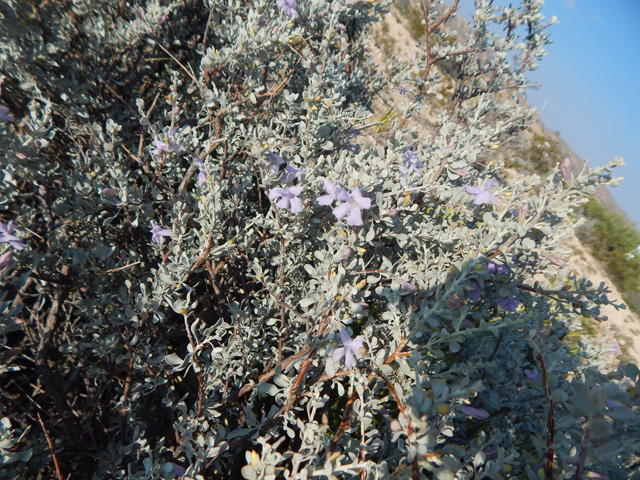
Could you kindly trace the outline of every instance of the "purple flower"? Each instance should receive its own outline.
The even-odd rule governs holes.
[[[483,410],[474,408],[469,406],[464,405],[460,407],[463,412],[473,418],[480,420],[484,420],[489,418],[490,417],[489,413]]]
[[[464,288],[468,293],[469,298],[474,302],[478,302],[480,300],[483,287],[479,281],[473,280]]]
[[[17,250],[22,250],[28,247],[26,244],[21,242],[22,239],[13,235],[15,231],[12,221],[10,221],[5,225],[0,222],[0,243],[8,243],[12,247]]]
[[[342,261],[343,263],[347,263],[351,255],[352,251],[352,249],[347,247],[348,248],[343,249],[341,254],[342,256]]]
[[[295,18],[299,16],[296,9],[297,3],[296,5],[296,0],[277,0],[276,2],[277,6],[284,10],[287,15],[291,18]]]
[[[207,168],[209,166],[202,162],[202,161],[197,155],[195,158],[196,165],[199,169],[198,182],[198,186],[203,187],[206,183],[206,181],[210,174]],[[214,169],[212,172],[214,175],[218,173]]]
[[[363,343],[364,337],[361,335],[352,340],[347,330],[343,326],[340,330],[341,339],[344,346],[339,348],[336,348],[333,353],[333,359],[335,363],[339,362],[342,358],[346,356],[345,365],[351,368],[356,366],[357,362],[362,356],[360,349],[364,347]]]
[[[7,121],[13,122],[15,119],[10,113],[8,108],[0,106],[0,119]]]
[[[569,157],[565,157],[561,163],[560,166],[561,172],[563,177],[565,181],[570,181],[572,177],[571,161]]]
[[[507,312],[511,312],[511,313],[515,312],[518,307],[520,302],[514,299],[514,295],[510,295],[506,298],[498,298],[497,301],[498,305]]]
[[[178,153],[184,149],[180,144],[173,143],[174,133],[173,129],[170,128],[164,142],[163,142],[156,137],[154,139],[154,144],[156,148],[150,152],[155,155],[160,155],[164,151],[170,150],[176,153]]]
[[[340,23],[338,23],[335,28],[339,31],[344,31],[346,30],[346,26],[344,24]]]
[[[479,187],[474,187],[463,185],[467,193],[475,195],[474,204],[479,205],[483,205],[489,203],[495,204],[500,203],[493,193],[489,190],[500,183],[494,178],[490,178],[483,186]]]
[[[293,213],[299,213],[303,209],[302,203],[298,197],[302,193],[303,188],[299,186],[294,186],[287,188],[272,188],[268,195],[269,199],[273,201],[278,198],[282,198],[276,204],[279,208],[288,209]]]
[[[273,153],[269,153],[268,156],[270,157],[269,166],[270,173],[277,174],[281,168],[279,167],[285,163],[283,159],[280,155]]]
[[[406,85],[400,85],[397,90],[399,94],[403,95],[403,96],[410,92],[410,86]]]
[[[502,264],[497,264],[493,262],[489,262],[486,266],[489,274],[492,276],[501,275],[506,274],[508,270],[506,266]]]
[[[8,251],[3,254],[0,258],[0,271],[5,269],[5,268],[9,266],[13,257],[13,254],[11,249],[8,250]]]
[[[406,151],[404,157],[403,165],[398,168],[403,173],[408,173],[411,169],[415,172],[419,173],[419,168],[423,167],[424,164],[418,160],[418,153],[415,151]]]
[[[401,286],[410,293],[417,293],[419,290],[419,288],[412,284],[404,280],[401,280],[400,283]]]
[[[298,168],[288,165],[285,168],[286,175],[283,175],[280,180],[286,183],[293,182],[296,178],[300,180],[302,176],[306,170],[305,168]]]
[[[162,243],[162,236],[172,236],[172,231],[159,226],[155,222],[151,220],[150,224],[152,228],[152,242],[158,243]]]
[[[119,192],[118,191],[117,189],[108,187],[109,188],[104,188],[102,191],[103,195],[115,195]]]
[[[334,184],[325,178],[323,181],[324,187],[327,194],[317,198],[317,202],[321,205],[331,205],[336,198],[344,191],[343,187],[338,184],[338,181]]]
[[[525,369],[524,368],[524,373],[531,381],[536,380],[540,377],[536,368],[533,368],[533,370]]]
[[[348,214],[347,225],[354,226],[359,226],[363,224],[361,212],[362,209],[369,209],[371,206],[371,199],[363,197],[358,187],[356,187],[351,194],[350,194],[344,190],[338,195],[338,200],[345,202],[341,204],[333,210],[334,215],[340,220]]]
[[[605,404],[610,408],[618,407],[620,405],[615,401],[610,399],[606,399],[608,400],[605,400]]]

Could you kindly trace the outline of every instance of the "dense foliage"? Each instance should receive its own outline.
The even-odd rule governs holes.
[[[520,96],[548,41],[540,0],[502,8],[478,0],[471,37],[462,39],[448,28],[458,4],[423,3],[424,47],[407,63],[392,56],[384,66],[372,59],[369,29],[390,6],[387,1],[324,0],[136,2],[94,0],[52,2],[9,0],[0,5],[0,149],[1,181],[0,426],[0,478],[244,478],[248,479],[381,478],[630,478],[638,455],[639,370],[630,364],[606,375],[596,368],[604,345],[583,342],[575,355],[563,340],[583,315],[602,321],[598,306],[609,303],[606,287],[568,276],[561,241],[576,228],[569,214],[588,200],[597,184],[616,184],[608,166],[575,176],[557,165],[543,182],[536,174],[506,181],[490,154],[529,126],[535,113]],[[394,116],[382,130],[372,119],[374,104],[383,93],[394,99]],[[443,67],[452,86],[442,95]]]

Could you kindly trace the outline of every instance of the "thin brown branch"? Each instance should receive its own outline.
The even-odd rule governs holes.
[[[63,479],[58,461],[55,452],[54,447],[46,428],[43,422],[39,411],[37,414],[40,423],[45,434],[46,439],[51,452],[51,453],[55,467],[58,480],[62,480]]]
[[[208,37],[208,34],[211,22],[212,14],[215,7],[215,3],[211,4],[213,5],[210,5],[209,13],[205,30],[203,38],[203,52],[207,53],[206,52],[206,45]]]

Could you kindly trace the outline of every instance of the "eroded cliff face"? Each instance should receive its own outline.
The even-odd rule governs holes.
[[[570,158],[572,171],[577,174],[585,167],[585,163],[562,139],[558,133],[546,128],[539,118],[525,130],[495,151],[489,152],[485,158],[479,159],[479,163],[498,161],[505,164],[503,182],[521,173],[537,173],[543,176],[551,171],[564,158]],[[620,361],[640,364],[640,317],[628,309],[617,309],[612,306],[604,306],[601,314],[609,318],[607,322],[598,322],[592,319],[582,318],[573,335],[588,335],[603,347],[604,354],[593,360],[596,364],[615,369]],[[383,22],[374,26],[372,52],[381,68],[387,68],[386,61],[394,54],[402,61],[410,60],[422,42],[419,12],[418,4],[410,0],[398,0],[385,16]],[[596,287],[604,282],[611,292],[608,296],[619,304],[623,304],[622,296],[598,261],[581,242],[576,235],[570,235],[565,242],[567,267],[574,277],[590,279]],[[394,118],[394,108],[402,99],[402,92],[393,91],[374,100],[373,107],[376,113],[375,119],[382,123],[381,129],[389,126]],[[427,134],[438,121],[437,114],[447,108],[435,94],[428,107],[413,119],[418,123],[417,133]],[[594,196],[610,210],[626,219],[628,218],[605,187],[597,187]],[[462,38],[468,36],[471,29],[466,21],[457,16],[452,23],[455,30],[454,34]],[[452,87],[452,78],[445,75],[441,88],[443,94]],[[517,102],[526,102],[526,98],[518,95]]]

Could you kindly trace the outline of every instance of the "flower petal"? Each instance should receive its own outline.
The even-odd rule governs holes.
[[[335,195],[331,194],[327,194],[319,197],[315,200],[321,205],[331,205],[335,199]]]
[[[468,415],[479,420],[484,420],[490,417],[489,413],[483,410],[477,409],[469,406],[463,405],[465,406],[461,406],[461,410]]]
[[[347,220],[347,224],[351,226],[361,226],[363,223],[361,212],[361,210],[357,208],[352,208],[349,216]]]
[[[351,349],[347,348],[346,351],[346,357],[345,362],[346,366],[351,368],[356,366],[357,365],[357,361],[354,357],[352,352]]]
[[[350,212],[350,211],[352,207],[348,204],[350,203],[343,203],[336,207],[333,211],[334,215],[339,219],[341,219]]]
[[[463,186],[467,193],[470,194],[476,195],[482,192],[483,190],[477,187],[473,187],[465,185]]]
[[[360,209],[369,209],[371,206],[371,199],[366,197],[363,197],[359,189],[359,187],[356,187],[352,193],[352,196],[356,202]]]
[[[340,330],[341,342],[342,340],[343,345],[348,346],[352,343],[352,340],[346,328],[342,327]]]
[[[281,200],[276,203],[276,206],[283,209],[288,209],[290,206],[290,198],[288,197],[283,197]]]
[[[333,353],[333,357],[334,363],[338,363],[345,355],[346,351],[346,347],[339,347],[341,348],[336,348]]]
[[[302,211],[303,207],[302,203],[299,198],[295,197],[290,199],[291,211],[293,213],[298,213]]]

